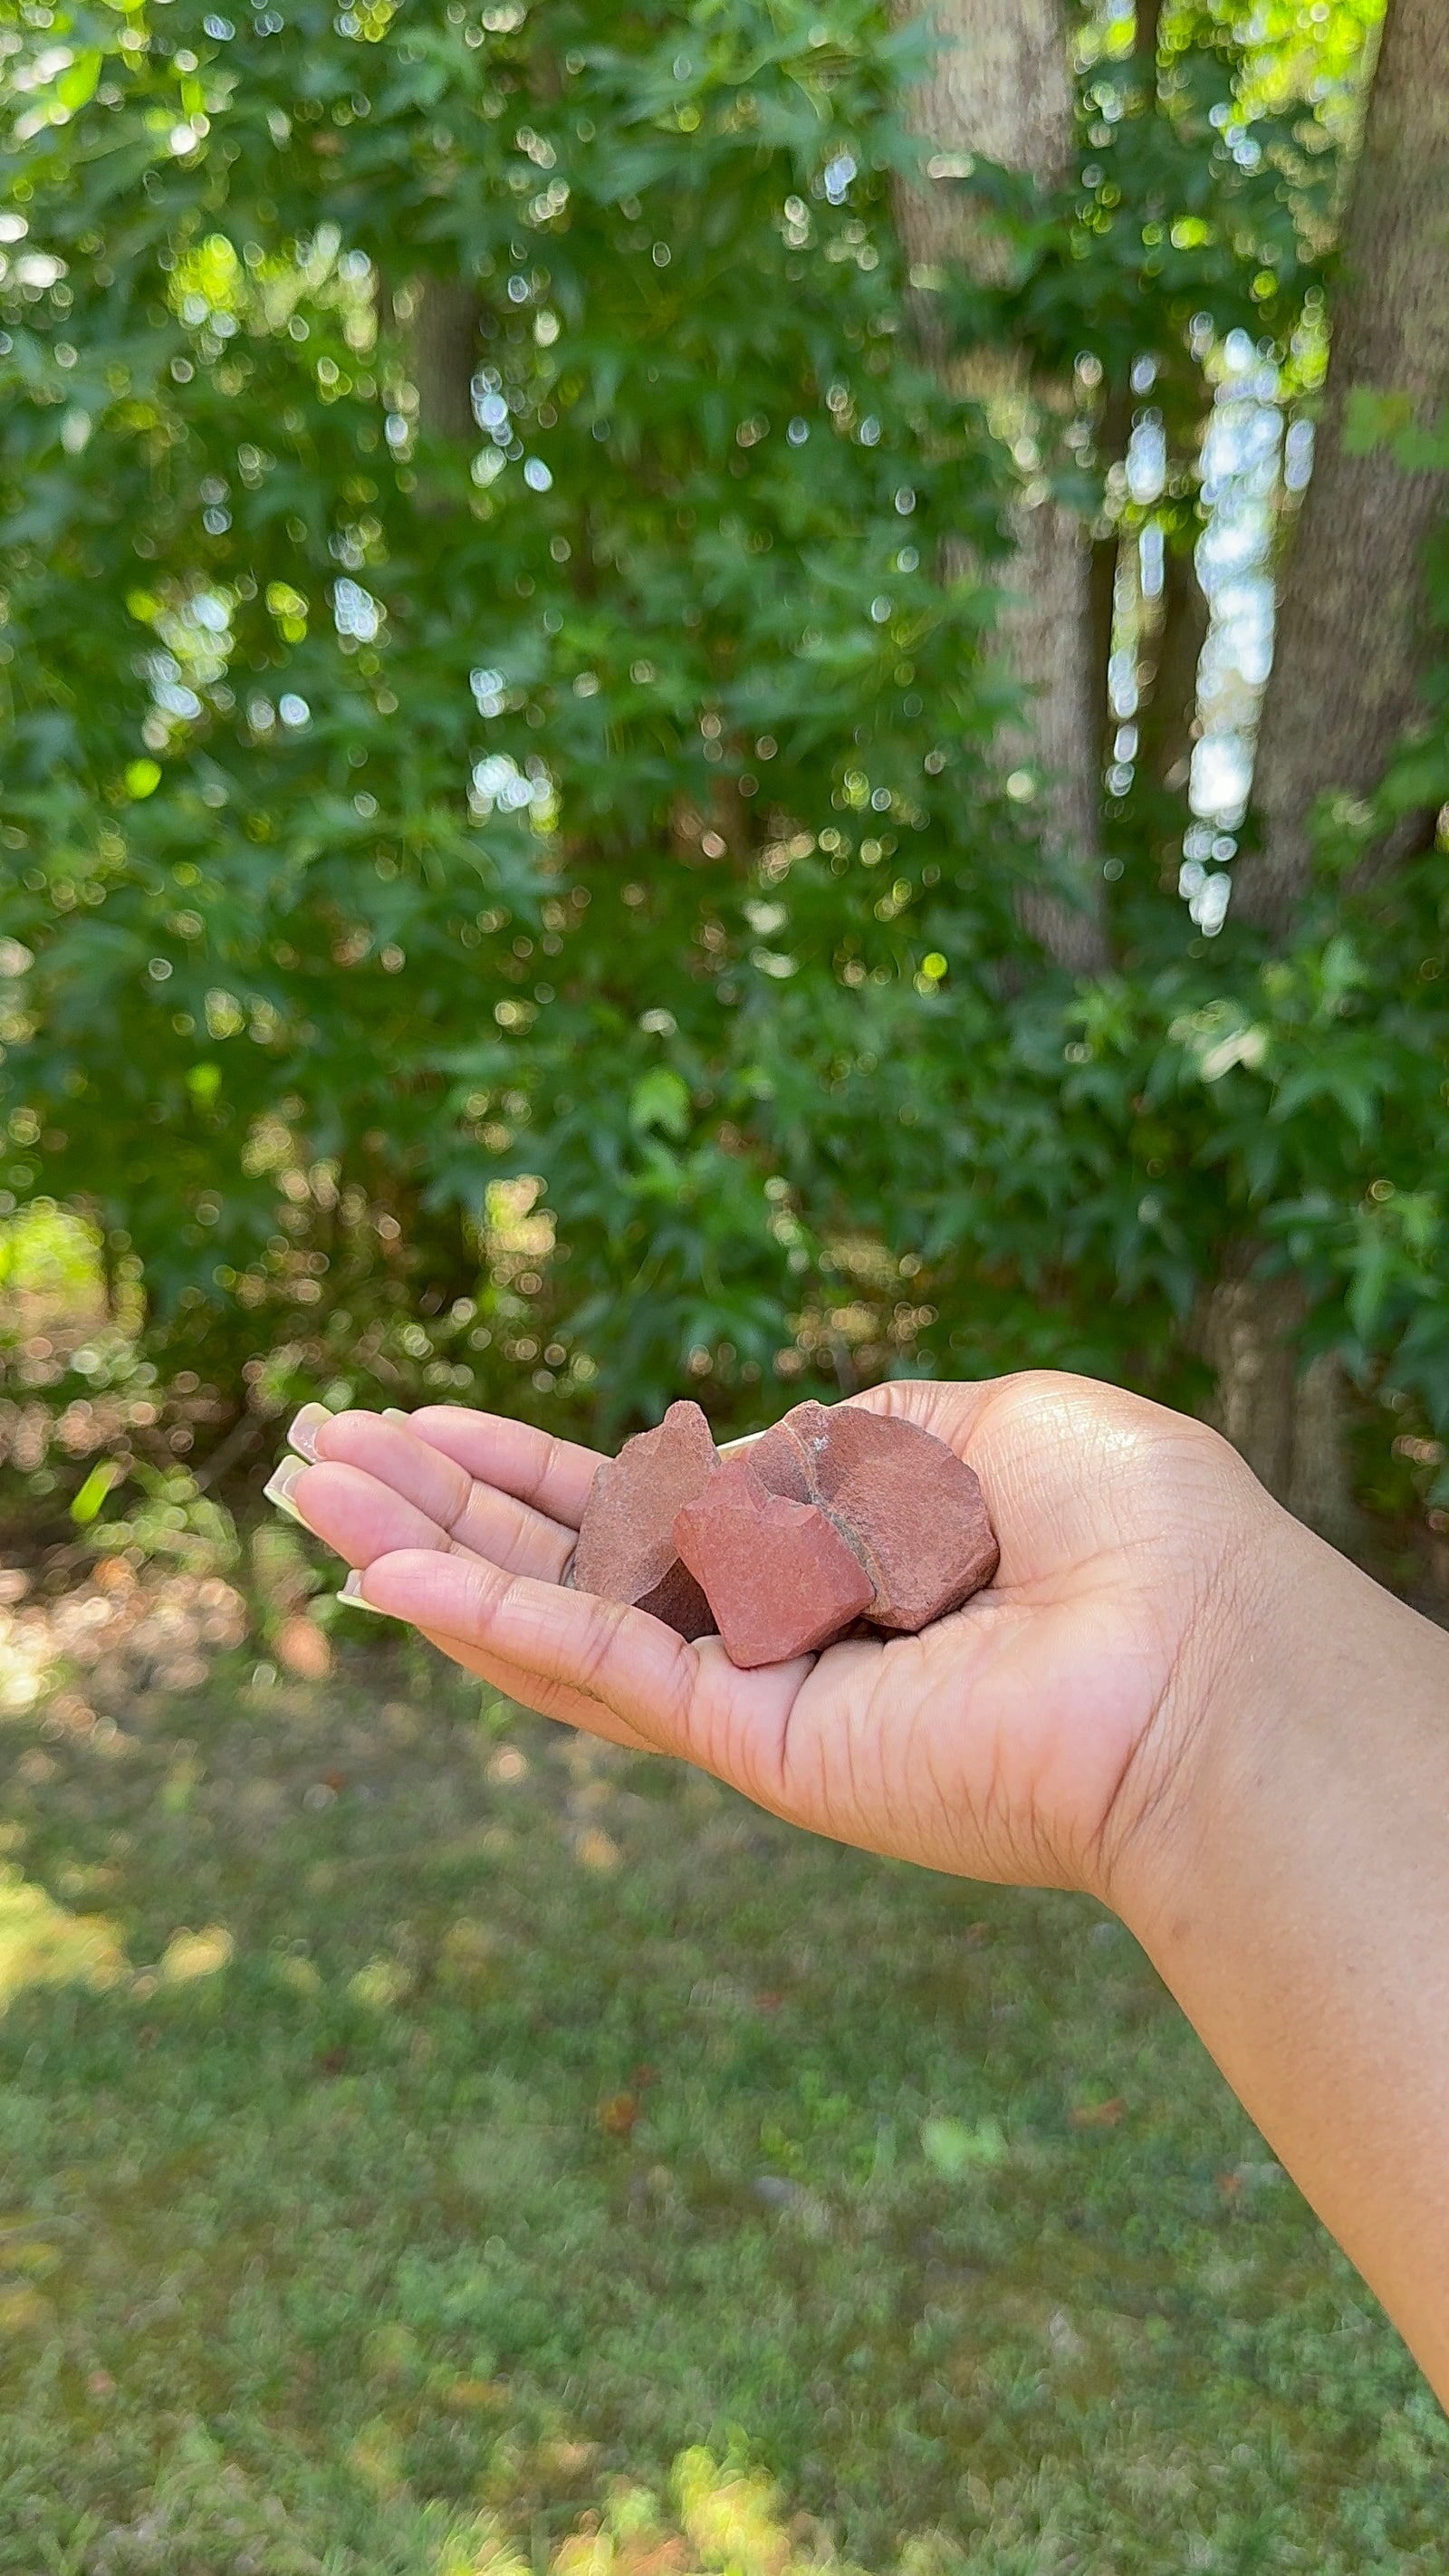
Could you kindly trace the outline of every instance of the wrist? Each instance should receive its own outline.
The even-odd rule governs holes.
[[[1449,1894],[1449,1639],[1283,1514],[1274,1528],[1257,1515],[1224,1585],[1216,1645],[1184,1656],[1179,1684],[1141,1748],[1148,1764],[1133,1790],[1109,1893],[1268,2143],[1383,2301],[1440,2390],[1449,2390],[1449,2213],[1444,2141],[1449,2134]]]
[[[1424,1758],[1438,1776],[1449,1708],[1449,1639],[1290,1516],[1255,1485],[1190,1622],[1169,1688],[1125,1782],[1104,1897],[1158,1960],[1193,1940],[1220,1937],[1212,1911],[1228,1894],[1253,1902],[1257,1879],[1286,1879],[1335,1849],[1351,1816],[1365,1829],[1397,1809]]]
[[[1336,1579],[1396,1609],[1375,1587],[1277,1505],[1245,1470],[1232,1483],[1223,1520],[1212,1534],[1196,1533],[1196,1577],[1168,1685],[1123,1779],[1103,1847],[1103,1897],[1151,1951],[1158,1928],[1169,1916],[1181,1922],[1199,1879],[1213,1874],[1218,1843],[1233,1834],[1240,1802],[1295,1780],[1300,1797],[1314,1757],[1313,1728],[1328,1685],[1319,1665],[1322,1642],[1334,1639],[1344,1608],[1333,1596]]]

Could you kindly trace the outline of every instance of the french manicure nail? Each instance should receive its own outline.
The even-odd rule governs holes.
[[[393,1616],[366,1599],[361,1589],[362,1576],[360,1569],[353,1569],[348,1575],[343,1586],[336,1596],[337,1600],[347,1606],[361,1609],[379,1616]]]
[[[303,1527],[309,1526],[293,1497],[293,1487],[310,1462],[304,1457],[287,1455],[279,1464],[263,1489],[264,1495],[279,1511]]]
[[[332,1419],[329,1409],[316,1401],[303,1406],[290,1427],[288,1438],[292,1449],[297,1452],[309,1463],[315,1463],[317,1459],[316,1438],[321,1428]]]

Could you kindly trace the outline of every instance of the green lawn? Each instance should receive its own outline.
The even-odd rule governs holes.
[[[222,1656],[204,1690],[128,1700],[118,1734],[0,1727],[7,1878],[0,1890],[0,2455],[0,2570],[201,2576],[312,2569],[424,2576],[556,2559],[582,2576],[847,2559],[868,2569],[1008,2571],[1441,2571],[1449,2562],[1449,2433],[1403,2352],[1224,2090],[1128,1936],[1086,1902],[978,1890],[804,1840],[699,1777],[587,1746],[479,1700],[422,1650],[371,1641],[328,1682],[252,1687],[249,1658]]]

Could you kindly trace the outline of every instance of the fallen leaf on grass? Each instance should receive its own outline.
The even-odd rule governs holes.
[[[1076,2130],[1110,2129],[1119,2124],[1126,2110],[1125,2101],[1118,2096],[1104,2102],[1081,2104],[1071,2109],[1068,2116],[1070,2126]]]

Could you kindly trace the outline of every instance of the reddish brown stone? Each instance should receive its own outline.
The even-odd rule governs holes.
[[[584,1513],[570,1575],[574,1588],[642,1608],[689,1640],[715,1631],[715,1620],[705,1596],[680,1558],[671,1532],[680,1508],[700,1496],[720,1465],[705,1415],[693,1402],[673,1403],[658,1428],[628,1440],[616,1458],[604,1462],[597,1471]]]
[[[673,1536],[681,1558],[704,1590],[731,1661],[745,1669],[787,1660],[820,1647],[839,1635],[870,1604],[873,1581],[850,1546],[819,1506],[772,1490],[753,1469],[753,1450],[723,1465],[700,1497],[685,1504],[676,1517]]]
[[[828,1408],[812,1401],[796,1408],[748,1452],[754,1472],[770,1489],[818,1504],[845,1538],[872,1578],[872,1601],[865,1615],[875,1624],[893,1631],[915,1632],[959,1606],[992,1578],[1000,1556],[978,1478],[945,1443],[916,1423],[849,1404]]]

